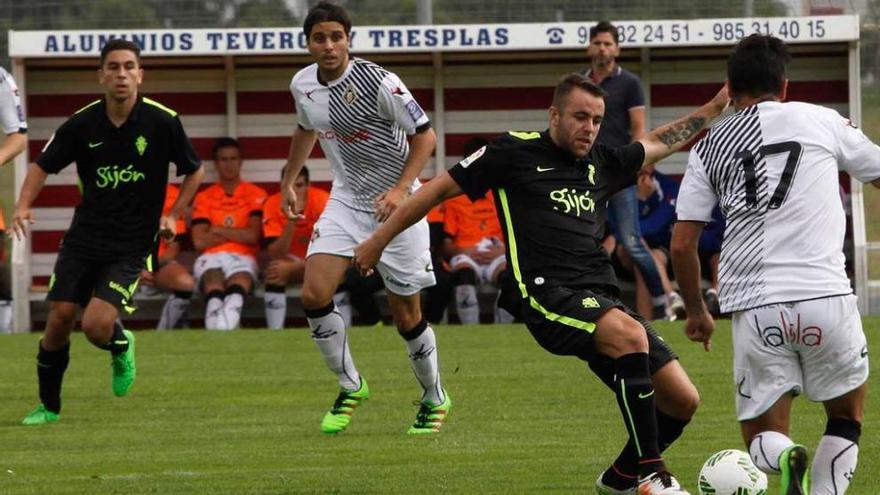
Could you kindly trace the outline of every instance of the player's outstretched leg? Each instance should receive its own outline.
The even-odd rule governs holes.
[[[127,395],[131,389],[136,378],[135,341],[134,335],[131,331],[123,329],[122,323],[118,319],[114,324],[113,335],[104,348],[111,352],[112,384],[112,389],[115,396],[120,397]]]
[[[420,407],[415,421],[408,431],[409,434],[427,434],[439,432],[447,417],[452,406],[452,400],[441,384],[435,334],[425,319],[421,319],[413,328],[405,332],[399,332],[405,341],[412,369],[423,390],[422,397],[418,403]]]
[[[754,435],[749,445],[750,456],[757,467],[768,474],[780,475],[781,495],[809,495],[808,465],[806,449],[801,445],[796,444],[786,435],[778,431],[767,430]]]
[[[332,434],[340,432],[346,429],[356,408],[369,397],[369,389],[364,379],[360,375],[353,362],[348,344],[347,333],[342,317],[336,308],[332,301],[327,306],[314,310],[304,309],[312,332],[312,338],[320,350],[329,369],[337,375],[341,389],[333,406],[322,421],[321,428],[324,433]]]
[[[661,453],[671,446],[681,435],[698,408],[700,400],[699,393],[670,349],[651,331],[649,337],[649,348],[655,359],[669,360],[655,371],[651,377],[656,393],[655,397],[658,434],[658,448]],[[596,481],[597,491],[601,494],[635,493],[638,482],[638,454],[634,441],[630,438],[624,448],[612,464]],[[591,364],[591,369],[607,384],[613,388],[613,370],[609,369],[609,362],[604,360],[594,360]]]
[[[70,346],[69,342],[59,350],[49,351],[44,348],[41,340],[37,357],[37,370],[39,385],[39,393],[41,404],[37,407],[22,420],[22,424],[31,426],[44,424],[60,420],[61,400],[60,394],[63,377],[69,362],[69,352]]]

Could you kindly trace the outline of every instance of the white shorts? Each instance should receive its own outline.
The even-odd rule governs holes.
[[[733,318],[734,372],[737,416],[740,421],[756,418],[764,413],[784,394],[805,392],[809,400],[821,402],[839,397],[857,388],[867,380],[869,371],[866,340],[854,295],[846,295],[785,304],[776,304],[734,313]]]
[[[429,230],[426,220],[422,219],[395,237],[382,253],[376,268],[382,277],[387,290],[400,296],[409,296],[436,284],[429,249]],[[331,198],[315,225],[308,249],[307,256],[315,254],[329,254],[351,258],[355,247],[370,236],[379,226],[372,213],[356,211]]]
[[[258,270],[257,263],[253,257],[245,255],[229,253],[212,253],[200,255],[194,262],[194,276],[198,284],[206,271],[214,269],[221,269],[226,279],[230,278],[232,275],[243,272],[248,273],[255,283],[258,279],[257,274]]]
[[[497,257],[488,264],[479,264],[467,254],[460,254],[452,257],[449,264],[454,272],[460,265],[465,265],[470,268],[475,272],[480,283],[494,283],[493,276],[500,266],[506,262],[506,258],[503,254]]]

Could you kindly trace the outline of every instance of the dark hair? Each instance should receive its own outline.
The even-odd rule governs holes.
[[[310,173],[308,167],[305,165],[303,165],[297,177],[302,176],[306,179],[307,182],[310,182]],[[282,168],[281,173],[281,179],[283,180],[285,172],[284,168]]]
[[[131,41],[119,38],[115,38],[108,41],[101,50],[100,55],[100,66],[103,67],[106,58],[110,52],[120,50],[127,50],[134,53],[139,65],[140,63],[140,53],[141,51],[139,45]]]
[[[347,37],[350,33],[352,24],[349,15],[343,7],[325,0],[322,0],[312,7],[308,12],[303,25],[303,30],[307,38],[310,37],[312,27],[316,24],[324,22],[338,22],[343,26]]]
[[[579,73],[569,73],[560,79],[555,89],[553,99],[553,106],[560,110],[563,107],[566,99],[574,88],[578,88],[598,98],[604,98],[605,92],[588,77]]]
[[[463,145],[463,156],[467,157],[471,155],[480,149],[488,144],[488,140],[482,137],[477,136],[470,139]]]
[[[619,43],[618,42],[618,32],[617,28],[608,21],[604,20],[598,23],[594,26],[590,28],[589,33],[589,40],[591,41],[600,33],[607,33],[611,34],[615,44]]]
[[[779,95],[782,91],[787,63],[792,59],[785,44],[781,39],[769,35],[753,34],[739,41],[729,57],[727,64],[727,76],[730,83],[729,88],[732,96],[743,95],[758,97],[770,94]]]
[[[215,160],[218,152],[221,148],[233,147],[241,151],[240,143],[234,138],[230,137],[223,137],[218,139],[217,140],[212,149],[212,155]]]

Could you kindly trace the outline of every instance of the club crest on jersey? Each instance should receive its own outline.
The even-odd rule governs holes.
[[[472,163],[478,159],[484,154],[486,150],[486,146],[483,146],[469,156],[464,159],[459,163],[462,168],[466,168]]]
[[[595,173],[596,169],[594,164],[588,164],[588,180],[591,185],[595,185]]]
[[[136,148],[140,156],[143,156],[146,150],[148,144],[146,138],[141,135],[136,139],[135,144]]]
[[[353,104],[358,97],[359,96],[356,89],[353,84],[349,84],[349,85],[343,94],[343,98],[345,102],[349,105]]]
[[[232,227],[234,224],[234,220],[232,216],[226,216],[224,220],[224,225],[227,227]]]

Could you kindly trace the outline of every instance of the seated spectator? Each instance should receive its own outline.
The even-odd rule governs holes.
[[[310,185],[310,172],[304,165],[294,183],[297,197],[296,213],[300,218],[290,221],[281,209],[281,192],[271,195],[266,201],[263,208],[263,230],[264,242],[270,261],[263,274],[265,283],[264,304],[267,327],[271,329],[281,329],[284,325],[287,305],[286,286],[301,284],[303,280],[306,254],[315,223],[323,211],[329,198],[329,192]]]
[[[457,314],[462,324],[479,324],[479,308],[477,294],[477,285],[483,283],[491,283],[497,287],[498,277],[506,267],[505,247],[496,213],[493,195],[490,190],[485,197],[472,202],[467,196],[461,195],[446,201],[445,208],[444,230],[450,236],[445,241],[445,251],[449,261]],[[513,321],[513,316],[496,306],[495,315],[495,323],[509,323]]]
[[[424,315],[428,321],[435,324],[440,323],[445,319],[448,306],[452,296],[452,286],[450,268],[444,251],[446,240],[449,236],[444,229],[445,209],[443,203],[429,210],[427,218],[430,234],[431,257],[436,281],[435,285],[424,290],[426,297],[424,303]]]
[[[356,269],[352,268],[346,272],[345,280],[334,298],[334,300],[348,327],[352,324],[351,308],[358,313],[357,324],[365,326],[383,326],[383,321],[381,312],[374,296],[379,291],[384,290],[384,283],[378,271],[374,271],[371,275],[364,277]],[[348,307],[348,315],[344,313]],[[346,296],[339,297],[341,293]]]
[[[710,285],[704,293],[704,299],[711,316],[718,318],[721,314],[717,290],[718,286],[718,269],[721,249],[726,222],[725,217],[717,204],[712,213],[712,221],[706,225],[701,234],[698,246],[698,253],[701,264],[701,273]]]
[[[0,333],[11,333],[12,329],[13,311],[12,306],[10,269],[8,264],[6,250],[6,229],[3,217],[3,211],[0,207]]]
[[[639,219],[639,225],[642,235],[642,240],[655,262],[668,303],[664,306],[655,307],[651,294],[641,273],[626,250],[621,246],[616,246],[614,253],[620,264],[635,277],[636,289],[636,309],[645,319],[663,319],[672,320],[684,318],[684,305],[680,295],[673,288],[669,275],[670,271],[668,250],[672,228],[675,218],[675,200],[679,189],[678,182],[657,171],[640,173],[637,182],[637,192]]]
[[[263,204],[267,196],[263,189],[253,184],[241,180],[242,161],[239,143],[234,138],[220,138],[214,146],[213,152],[218,182],[195,195],[191,226],[191,233],[195,249],[203,253],[195,261],[194,274],[206,298],[205,325],[207,329],[230,330],[238,327],[245,295],[252,289],[257,276],[257,265],[256,256],[260,244]]]
[[[171,292],[163,307],[157,327],[158,330],[181,328],[183,323],[188,321],[188,313],[192,296],[195,286],[195,280],[187,268],[176,260],[180,252],[180,239],[186,235],[186,222],[181,217],[176,224],[176,233],[174,239],[168,240],[160,238],[157,253],[152,265],[152,271],[144,270],[141,277],[144,284],[166,292]],[[179,189],[176,185],[168,184],[162,215],[167,215],[179,195]]]

